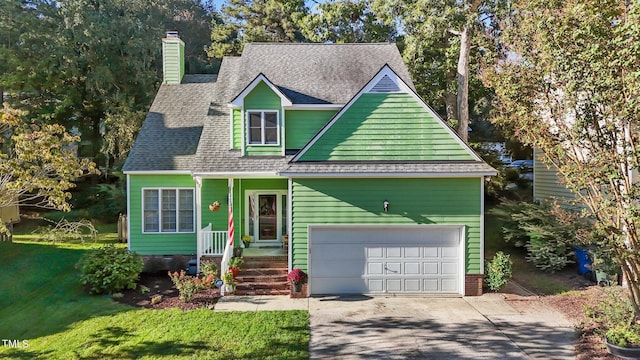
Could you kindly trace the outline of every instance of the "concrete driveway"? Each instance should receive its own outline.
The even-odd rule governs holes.
[[[450,298],[400,297],[315,297],[309,299],[309,307],[311,328],[310,359],[360,359],[364,358],[387,359],[522,359],[538,358],[551,359],[574,359],[575,334],[572,324],[559,313],[541,304],[519,311],[510,305],[498,294],[486,294],[480,297]]]

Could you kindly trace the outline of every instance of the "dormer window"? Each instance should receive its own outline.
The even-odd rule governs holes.
[[[279,126],[278,111],[247,111],[248,145],[279,145]]]

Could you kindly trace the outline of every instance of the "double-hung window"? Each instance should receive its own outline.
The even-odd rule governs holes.
[[[278,111],[247,111],[248,143],[251,145],[275,145],[279,144],[278,113]]]
[[[148,188],[143,190],[143,232],[148,233],[189,233],[194,232],[195,227],[194,220],[194,189],[162,188],[150,189]]]

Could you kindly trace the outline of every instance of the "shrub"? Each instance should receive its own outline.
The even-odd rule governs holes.
[[[596,328],[595,335],[604,336],[612,343],[619,346],[640,345],[640,327],[635,321],[636,318],[633,307],[628,295],[622,287],[609,287],[605,289],[605,296],[601,297],[595,306],[586,306],[584,310],[587,318],[595,322]]]
[[[484,281],[486,286],[493,291],[497,291],[505,286],[511,277],[512,273],[512,262],[509,255],[499,251],[495,255],[490,261],[486,261],[485,266],[485,274]]]
[[[195,276],[190,276],[186,275],[184,269],[179,272],[168,272],[169,276],[179,292],[180,301],[187,302],[191,301],[196,294],[200,291],[211,287],[215,279],[213,275],[209,275],[202,279]]]
[[[205,260],[200,262],[200,271],[206,278],[210,275],[214,277],[215,278],[217,278],[218,274],[218,267],[215,262],[209,260]]]
[[[80,272],[80,279],[82,284],[90,286],[90,292],[99,294],[104,293],[114,293],[126,288],[131,289],[135,289],[138,278],[143,266],[142,260],[137,254],[129,252],[126,248],[116,247],[112,244],[99,249],[90,251],[84,255],[76,265]]]
[[[505,207],[511,211],[510,221],[504,224],[503,231],[505,241],[511,242],[516,246],[525,246],[528,251],[527,260],[533,263],[540,269],[553,272],[562,269],[568,264],[574,262],[571,258],[572,252],[572,245],[576,243],[589,243],[589,224],[576,213],[565,210],[558,205],[544,203],[540,205],[523,202],[505,201]]]

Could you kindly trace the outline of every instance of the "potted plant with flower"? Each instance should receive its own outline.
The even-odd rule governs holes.
[[[241,257],[234,257],[232,258],[231,258],[228,265],[229,267],[229,271],[232,272],[233,276],[236,278],[239,272],[239,267],[244,263],[244,259]]]
[[[214,201],[213,203],[209,205],[210,212],[211,211],[215,212],[218,211],[220,209],[220,205],[221,206],[219,201]]]
[[[236,283],[235,281],[235,277],[232,271],[227,271],[227,272],[223,274],[221,279],[223,282],[225,287],[225,291],[228,292],[233,292],[235,288]]]
[[[287,281],[291,283],[293,288],[294,293],[295,292],[300,292],[302,289],[302,284],[304,284],[307,280],[307,274],[302,270],[298,268],[294,268],[288,273],[287,277]]]
[[[249,235],[243,235],[241,239],[244,244],[245,248],[249,248],[250,244],[252,240],[252,237]]]

